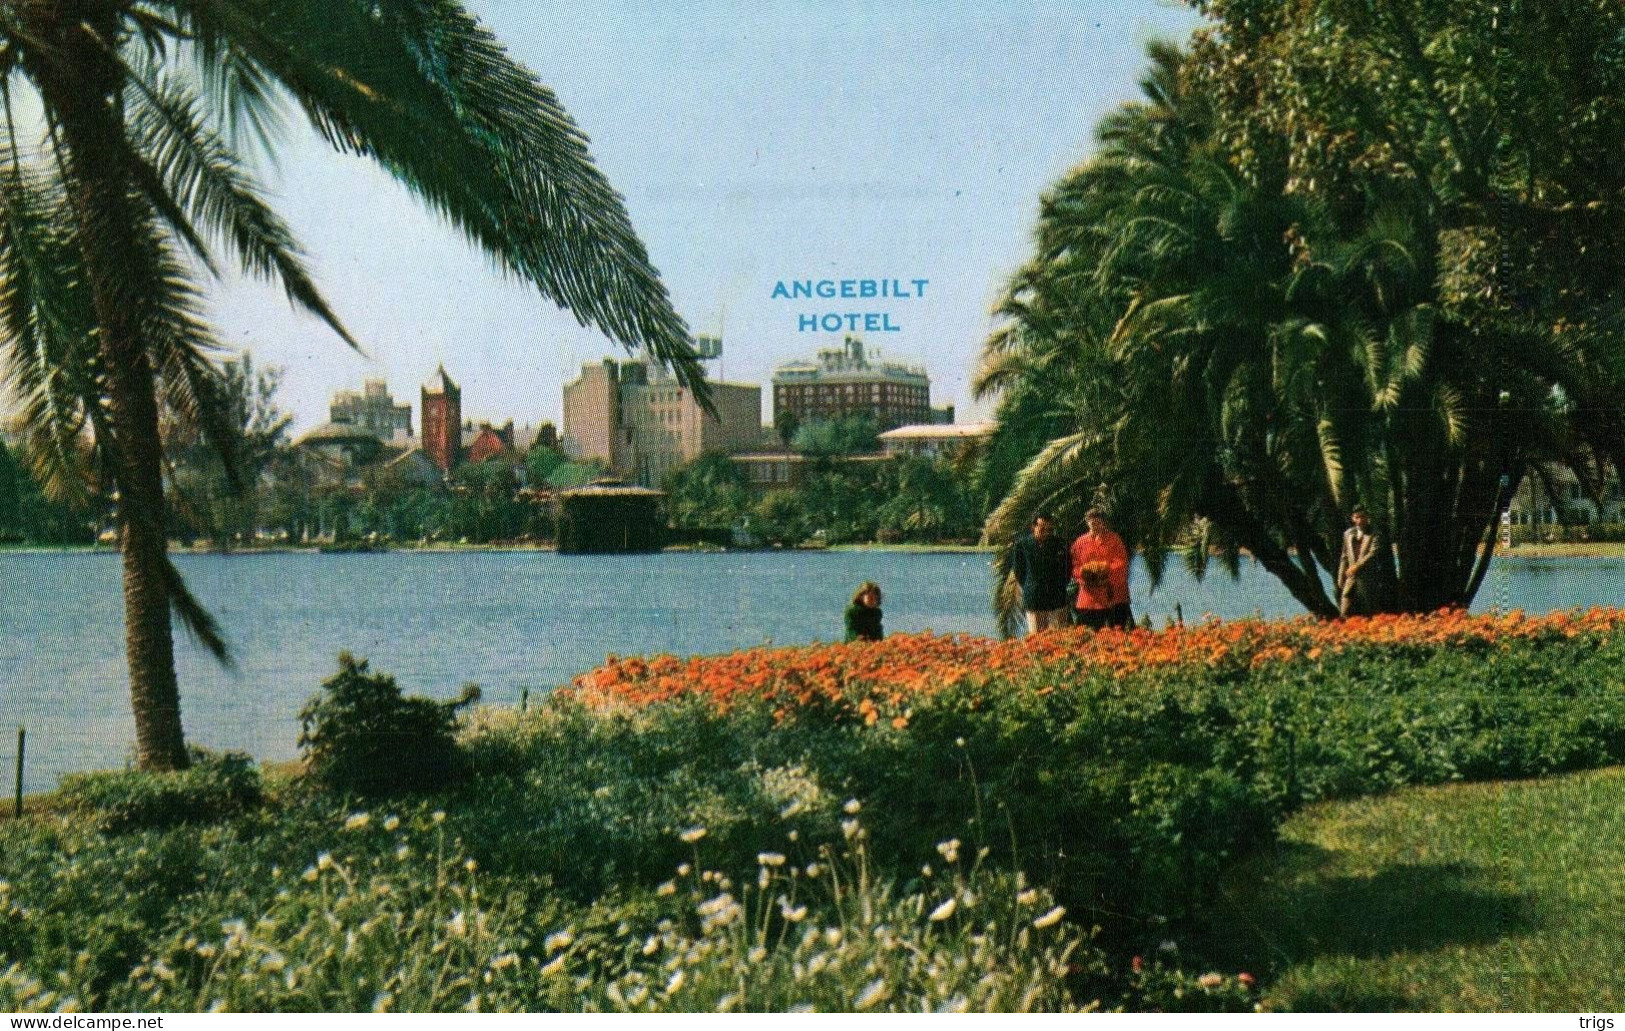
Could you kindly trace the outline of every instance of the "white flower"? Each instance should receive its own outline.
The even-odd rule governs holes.
[[[685,843],[692,844],[697,842],[706,836],[707,832],[706,828],[700,826],[696,826],[685,830],[679,835],[681,841]]]
[[[478,867],[477,861],[471,857],[464,863],[464,867],[467,872],[472,873],[476,871]]]
[[[519,961],[519,956],[515,953],[510,952],[499,955],[492,960],[490,965],[493,970],[501,970],[516,965]]]
[[[646,939],[642,949],[642,954],[648,956],[658,951],[661,945],[660,939],[657,936],[651,935]]]
[[[303,872],[302,879],[308,882],[312,882],[318,879],[319,875],[318,869],[314,866],[310,866]]]
[[[1040,929],[1047,928],[1059,922],[1066,913],[1065,907],[1057,906],[1033,920],[1033,927]]]
[[[334,861],[329,853],[323,852],[318,855],[316,866],[318,870],[323,870],[332,869],[335,865]]]
[[[884,978],[877,978],[863,988],[853,1003],[853,1009],[859,1011],[866,1010],[884,1001],[889,994],[885,983]]]
[[[949,898],[937,906],[929,915],[928,920],[934,922],[939,922],[950,918],[958,908],[957,899]]]
[[[854,798],[846,801],[843,805],[843,812],[849,815],[856,815],[862,810],[862,804],[858,799]]]
[[[431,819],[434,824],[442,824],[446,819],[446,813],[442,810],[437,810],[432,815]]]
[[[816,878],[821,875],[823,868],[819,863],[810,863],[806,868],[806,873],[809,878]]]
[[[759,945],[752,948],[747,955],[748,961],[753,964],[759,963],[766,959],[769,951],[763,946]]]
[[[670,978],[665,988],[665,994],[669,996],[680,990],[686,981],[686,974],[684,970],[678,969]]]
[[[936,849],[944,858],[946,862],[952,863],[957,862],[958,854],[961,844],[960,839],[954,838],[937,844]]]
[[[808,911],[805,905],[789,908],[786,903],[781,909],[781,914],[785,920],[792,923],[799,922],[806,917]]]
[[[1198,978],[1197,982],[1198,986],[1204,989],[1211,989],[1216,988],[1222,985],[1224,981],[1224,976],[1216,972],[1210,972]]]
[[[544,952],[549,953],[568,947],[573,941],[573,935],[567,930],[562,930],[549,935],[544,941]]]
[[[1016,898],[1019,905],[1034,905],[1038,902],[1039,896],[1037,890],[1033,889],[1028,889],[1019,893]]]
[[[855,819],[849,819],[841,821],[841,828],[845,838],[850,839],[856,835],[860,827],[859,821]]]
[[[686,876],[690,873],[692,868],[690,864],[686,862],[679,865],[676,869],[676,872],[679,877]]]
[[[384,828],[388,831],[395,831],[400,825],[400,820],[398,816],[392,815],[384,821]]]
[[[447,921],[447,931],[454,937],[461,937],[465,935],[467,930],[467,922],[466,917],[463,911],[459,910]]]
[[[764,866],[778,867],[785,863],[786,858],[783,854],[772,852],[759,853],[757,857],[758,863]]]
[[[657,895],[662,896],[668,896],[674,894],[677,888],[673,881],[667,881],[660,884],[656,890]]]
[[[549,976],[562,972],[568,953],[561,952],[558,956],[540,968],[539,973],[543,976]]]
[[[930,864],[924,864],[921,868],[921,872],[924,877],[929,877],[933,876],[933,869]]]
[[[365,812],[358,812],[350,815],[344,824],[344,830],[349,831],[363,829],[370,823],[370,814]]]

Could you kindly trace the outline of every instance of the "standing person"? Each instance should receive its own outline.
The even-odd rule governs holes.
[[[1031,532],[1016,539],[1012,554],[1012,571],[1020,586],[1029,635],[1066,625],[1066,591],[1070,568],[1065,545],[1055,533],[1053,521],[1047,513],[1039,513],[1034,517]]]
[[[1077,624],[1097,629],[1108,627],[1128,629],[1134,624],[1128,587],[1129,557],[1123,541],[1110,527],[1102,510],[1092,507],[1086,514],[1088,532],[1080,536],[1071,547],[1072,576],[1079,584],[1075,615]]]
[[[866,581],[858,588],[845,612],[846,642],[857,640],[880,641],[883,637],[882,591],[876,583]]]
[[[1336,582],[1341,616],[1371,615],[1382,610],[1387,603],[1389,589],[1393,580],[1392,555],[1386,538],[1376,531],[1366,510],[1357,506],[1351,513],[1351,526],[1345,531]]]

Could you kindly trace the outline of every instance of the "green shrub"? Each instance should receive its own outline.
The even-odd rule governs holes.
[[[161,828],[179,824],[215,822],[258,806],[263,799],[260,778],[251,758],[241,753],[215,754],[193,747],[189,769],[162,773],[141,771],[99,772],[63,776],[58,795],[64,805],[104,833],[115,834],[141,829]]]
[[[479,689],[473,685],[466,686],[458,699],[444,703],[420,697],[404,697],[392,675],[369,672],[367,661],[343,652],[339,657],[339,672],[323,683],[323,693],[311,699],[300,714],[302,729],[298,740],[311,778],[331,790],[368,795],[441,788],[456,780],[461,770],[455,738],[457,710],[479,699]]]

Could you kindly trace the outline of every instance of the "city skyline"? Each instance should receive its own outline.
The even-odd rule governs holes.
[[[728,4],[710,3],[681,13],[631,4],[585,12],[561,4],[480,0],[469,6],[550,87],[590,137],[593,155],[627,203],[634,224],[693,333],[725,337],[717,379],[766,384],[778,364],[840,343],[841,333],[798,331],[798,318],[809,312],[875,311],[899,328],[862,334],[887,359],[926,366],[939,399],[975,419],[988,411],[969,402],[969,382],[997,292],[1028,251],[1040,193],[1092,150],[1091,130],[1102,114],[1134,95],[1149,38],[1182,38],[1198,19],[1180,6],[1145,0],[1122,13],[1102,3],[1026,3],[986,12],[965,4],[912,7],[782,5],[742,21]],[[223,342],[285,372],[278,400],[297,434],[323,421],[331,391],[381,377],[394,386],[417,383],[442,362],[468,387],[468,417],[561,422],[562,388],[587,361],[629,357],[621,348],[501,275],[387,177],[359,160],[335,156],[290,113],[287,148],[267,184],[297,233],[337,311],[368,352],[359,356],[264,285],[231,280],[214,289],[210,305]],[[926,280],[925,296],[856,301],[773,298],[778,283],[822,279]]]

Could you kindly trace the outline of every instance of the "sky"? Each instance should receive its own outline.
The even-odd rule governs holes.
[[[988,414],[970,399],[970,382],[1000,288],[1029,253],[1040,193],[1090,153],[1093,127],[1108,110],[1135,97],[1149,39],[1183,39],[1198,19],[1172,0],[835,3],[564,3],[551,0],[469,0],[468,7],[549,86],[588,135],[597,164],[624,197],[634,226],[691,329],[725,337],[717,378],[769,385],[774,367],[839,343],[844,332],[801,331],[801,315],[874,311],[899,329],[859,333],[887,359],[925,366],[935,404],[954,403],[962,423]],[[295,417],[295,432],[325,422],[331,393],[384,377],[397,400],[417,406],[419,386],[441,362],[462,388],[464,416],[530,424],[560,420],[563,387],[585,363],[624,355],[619,346],[495,267],[392,180],[362,160],[334,155],[294,114],[276,165],[261,172],[275,205],[294,227],[331,302],[366,351],[359,355],[265,284],[224,281],[211,288],[211,310],[222,340],[284,370],[277,404]],[[926,280],[915,296],[874,301],[773,298],[777,283],[821,279]]]

